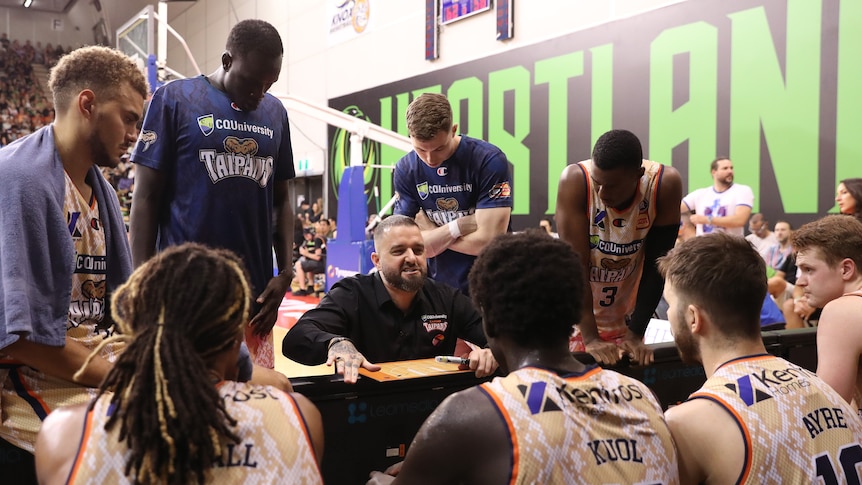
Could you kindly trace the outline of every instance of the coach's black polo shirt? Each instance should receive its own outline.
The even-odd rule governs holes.
[[[359,275],[343,279],[336,283],[316,308],[306,312],[284,338],[282,352],[286,357],[306,365],[318,365],[326,361],[328,341],[337,336],[348,337],[367,360],[374,363],[427,358],[439,355],[452,355],[458,337],[484,348],[486,343],[480,315],[468,298],[456,289],[428,278],[406,314],[395,306],[378,273],[370,275]]]

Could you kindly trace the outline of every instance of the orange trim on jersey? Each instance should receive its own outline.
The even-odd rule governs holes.
[[[659,167],[656,173],[655,179],[655,183],[652,184],[652,192],[650,195],[650,202],[655,209],[655,213],[657,218],[659,216],[657,203],[658,201],[658,194],[660,187],[665,166],[659,163]]]
[[[316,466],[319,475],[322,477],[322,472],[320,468],[320,464],[318,463],[314,445],[311,439],[306,420],[294,398],[288,392],[280,391],[285,395],[300,423],[300,427],[312,456],[311,457]]]
[[[586,185],[586,189],[585,196],[586,194],[585,207],[588,220],[590,222],[592,216],[589,212],[590,202],[591,197],[592,185],[591,178],[588,170],[585,164],[582,162],[578,164],[581,169],[585,177]]]
[[[87,411],[84,427],[77,453],[68,477],[66,484],[75,483],[76,476],[81,466],[83,457],[92,432],[93,418],[95,413],[93,407]]]
[[[723,363],[715,369],[716,372],[726,366],[739,363],[752,362],[768,359],[773,359],[776,357],[770,354],[756,354],[758,355],[747,356],[736,358]]]
[[[512,448],[513,463],[511,473],[510,485],[516,485],[519,471],[519,447],[516,432],[511,419],[504,405],[487,382],[479,386],[492,401],[496,407],[504,421],[508,429]]]
[[[741,473],[736,483],[741,484],[746,482],[750,474],[753,464],[753,450],[751,437],[749,431],[741,417],[731,405],[720,397],[714,394],[697,392],[689,396],[689,399],[700,398],[711,400],[725,409],[735,420],[743,435],[745,450],[745,462]],[[757,360],[757,358],[751,358]]]
[[[20,380],[21,385],[26,394],[40,405],[45,415],[50,414],[51,409],[36,392],[29,388],[26,384],[24,377],[19,367],[16,371]],[[31,402],[31,406],[35,403]]]
[[[577,381],[584,380],[593,376],[599,373],[603,370],[601,367],[596,366],[595,368],[588,371],[578,376],[573,376],[565,377],[564,380],[568,382],[569,381]]]

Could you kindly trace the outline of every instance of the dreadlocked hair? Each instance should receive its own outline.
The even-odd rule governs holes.
[[[211,249],[199,244],[188,243],[165,250],[136,270],[125,284],[117,289],[112,298],[112,310],[120,335],[115,339],[128,342],[127,346],[101,385],[99,397],[110,391],[113,413],[106,424],[107,431],[119,423],[119,442],[125,441],[129,451],[125,474],[138,483],[204,483],[215,459],[221,456],[225,445],[239,442],[239,437],[230,430],[237,423],[228,413],[214,385],[208,366],[216,356],[237,344],[249,313],[251,292],[241,260],[229,251]]]

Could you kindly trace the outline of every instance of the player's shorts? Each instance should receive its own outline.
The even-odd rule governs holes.
[[[325,261],[317,261],[309,259],[304,259],[306,260],[301,260],[301,267],[303,271],[313,273],[321,273],[325,272]]]

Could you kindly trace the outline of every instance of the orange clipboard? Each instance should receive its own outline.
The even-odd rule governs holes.
[[[359,368],[359,373],[363,376],[380,382],[411,379],[427,377],[472,372],[471,370],[460,370],[458,364],[444,363],[436,362],[434,358],[412,360],[380,363],[381,370],[374,372],[369,371],[363,368]]]

